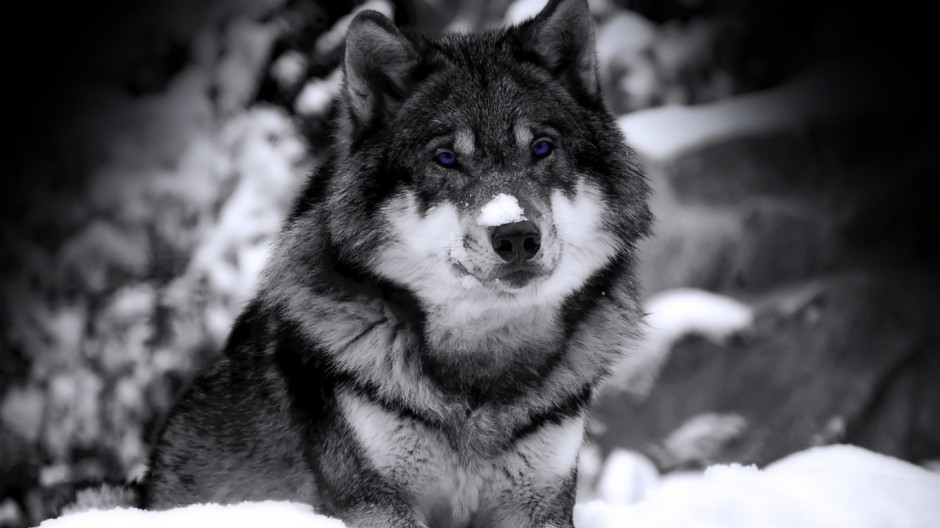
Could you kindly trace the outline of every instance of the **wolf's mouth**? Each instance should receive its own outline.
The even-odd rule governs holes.
[[[499,285],[506,285],[513,289],[519,289],[528,285],[534,280],[541,275],[533,266],[527,266],[521,267],[517,266],[507,267],[499,272],[495,281]]]
[[[473,284],[487,286],[503,291],[514,291],[519,290],[536,282],[547,274],[541,267],[529,264],[517,265],[505,265],[488,277],[481,277],[468,270],[461,262],[452,261],[452,265],[458,276],[471,280]]]

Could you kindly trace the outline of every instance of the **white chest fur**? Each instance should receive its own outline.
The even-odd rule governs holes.
[[[519,440],[507,451],[491,459],[463,460],[449,444],[443,434],[417,421],[399,416],[352,393],[343,393],[339,395],[341,408],[365,455],[374,468],[404,493],[418,519],[429,526],[445,528],[465,528],[473,523],[497,526],[517,526],[524,515],[519,505],[533,505],[540,501],[554,500],[554,493],[575,465],[584,434],[583,417],[573,417],[559,424],[549,424]]]

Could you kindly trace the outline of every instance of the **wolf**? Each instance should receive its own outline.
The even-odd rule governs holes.
[[[635,277],[635,245],[650,231],[649,187],[635,156],[606,107],[599,86],[592,21],[586,0],[551,0],[537,16],[518,25],[479,33],[453,33],[433,38],[400,29],[378,12],[363,11],[349,24],[335,137],[327,159],[312,175],[288,215],[254,297],[235,322],[219,359],[201,372],[171,412],[153,449],[140,506],[160,510],[193,503],[280,500],[303,502],[354,527],[571,527],[579,449],[584,440],[586,414],[599,383],[641,334],[641,310]]]

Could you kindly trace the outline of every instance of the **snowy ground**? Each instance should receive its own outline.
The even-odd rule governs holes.
[[[917,466],[853,446],[835,445],[810,449],[787,457],[763,469],[736,465],[713,466],[701,473],[676,474],[660,477],[636,455],[629,457],[611,457],[603,470],[602,485],[594,492],[600,499],[581,502],[574,510],[576,528],[667,528],[671,527],[694,528],[793,528],[932,528],[940,525],[940,475]],[[263,524],[277,527],[339,528],[344,525],[337,520],[318,515],[305,505],[269,502],[230,506],[208,505],[193,506],[164,512],[145,512],[138,510],[91,511],[50,520],[40,524],[42,528],[114,527],[121,526],[182,528],[223,524],[231,528]]]
[[[638,466],[624,465],[620,481],[625,487],[608,491],[607,501],[584,502],[575,508],[575,525],[581,528],[648,527],[721,528],[786,527],[815,528],[849,527],[858,528],[923,528],[940,526],[940,475],[908,463],[853,446],[835,445],[811,449],[788,456],[761,470],[752,466],[726,465],[712,466],[700,474],[671,474],[663,478],[639,479],[627,469]],[[640,499],[634,502],[629,500],[640,495]]]

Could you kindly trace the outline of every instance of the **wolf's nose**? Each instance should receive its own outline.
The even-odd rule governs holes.
[[[520,263],[532,259],[538,252],[540,248],[540,233],[536,225],[530,221],[522,221],[498,226],[494,231],[491,238],[492,245],[496,253],[505,261],[509,263]]]

